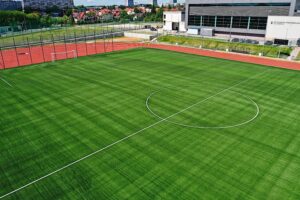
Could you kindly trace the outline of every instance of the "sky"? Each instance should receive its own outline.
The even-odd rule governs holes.
[[[108,5],[124,5],[125,1],[126,0],[74,0],[74,4],[77,5]],[[140,3],[149,3],[152,1],[150,0],[134,0],[135,2]],[[169,0],[158,0],[158,4],[165,3],[169,2]]]

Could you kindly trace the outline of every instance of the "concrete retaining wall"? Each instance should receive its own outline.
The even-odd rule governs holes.
[[[149,40],[153,40],[151,39],[155,38],[155,35],[144,34],[140,33],[128,32],[124,32],[124,36],[126,37],[139,38]]]

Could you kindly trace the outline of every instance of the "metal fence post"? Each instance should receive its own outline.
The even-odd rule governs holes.
[[[67,50],[68,52],[67,48],[66,39],[66,35],[64,33],[64,43],[66,54],[66,58],[68,58],[68,53]]]
[[[45,56],[44,52],[43,43],[42,36],[40,36],[40,42],[42,50],[43,60],[44,63],[45,61]]]
[[[20,66],[20,64],[18,56],[17,49],[14,37],[13,36],[13,40],[15,51],[16,56],[17,60],[18,66]]]
[[[113,41],[114,37],[114,32],[112,32],[112,51],[114,51],[114,39]]]
[[[79,53],[77,45],[77,36],[75,31],[73,32],[74,34],[75,39],[74,37],[75,42],[75,46],[77,55],[78,57]]]
[[[86,41],[87,43],[86,36],[86,32],[84,30],[84,39],[85,43],[86,55],[88,55],[88,50],[87,45]]]
[[[57,59],[56,56],[56,49],[54,39],[53,33],[52,35],[52,42],[54,49],[54,58]],[[52,54],[50,55],[52,56]],[[52,57],[50,58],[52,59]]]
[[[106,52],[106,34],[104,33],[104,29],[103,32],[103,42],[104,52]]]
[[[94,42],[95,54],[97,54],[96,40],[96,36],[95,29],[97,27],[94,27]]]
[[[32,56],[31,47],[29,43],[28,36],[27,38],[27,45],[29,49],[30,59],[32,65],[33,63]]]

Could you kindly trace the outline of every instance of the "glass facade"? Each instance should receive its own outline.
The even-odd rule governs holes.
[[[191,26],[201,26],[212,27],[229,28],[248,29],[261,30],[265,30],[267,25],[267,17],[255,17],[251,16],[247,17],[241,16],[232,16],[234,17],[228,16],[205,16],[192,15],[188,16],[188,25]]]
[[[217,7],[221,6],[232,7],[251,6],[256,6],[254,7],[263,6],[272,6],[270,7],[279,6],[290,6],[290,3],[284,3],[286,2],[279,3],[273,2],[270,2],[266,3],[226,3],[210,4],[190,4],[190,6],[205,7]],[[296,0],[299,1],[300,3],[300,0]]]
[[[0,0],[0,10],[22,10],[22,5],[20,1],[3,0]]]
[[[249,29],[252,29],[265,30],[267,25],[267,17],[251,17],[250,20]]]
[[[201,16],[191,15],[189,16],[188,17],[188,25],[195,26],[201,26]]]
[[[231,27],[231,17],[229,16],[217,16],[217,18],[216,27],[220,27],[229,28]]]
[[[296,0],[296,5],[295,9],[296,11],[300,10],[300,0]]]
[[[246,17],[234,16],[232,20],[232,28],[238,28],[247,29],[248,27],[248,23],[249,17]]]
[[[214,27],[215,25],[215,16],[202,16],[202,26]]]
[[[199,4],[195,4],[187,2],[188,17],[187,21],[189,26],[203,27],[220,28],[216,30],[225,31],[229,28],[236,29],[241,29],[252,30],[253,33],[262,33],[262,30],[266,30],[267,24],[267,20],[268,16],[289,16],[291,11],[291,1],[275,2],[264,0],[261,1],[261,3],[253,3],[253,1],[241,1],[243,0],[236,1],[234,0],[230,3],[224,3],[217,1],[220,3],[209,3],[212,1],[202,0],[198,0]],[[295,10],[300,9],[300,0],[296,0]],[[247,32],[244,30],[235,30],[238,31]],[[298,13],[297,15],[300,15],[300,10]],[[197,2],[196,0],[191,2]]]
[[[44,10],[48,7],[56,6],[60,8],[72,8],[74,7],[74,3],[73,0],[23,0],[25,8],[26,7],[36,9]],[[130,0],[132,1],[134,0]]]

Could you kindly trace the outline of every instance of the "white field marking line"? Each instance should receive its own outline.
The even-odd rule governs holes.
[[[187,110],[217,95],[241,84],[263,73],[259,73],[240,82],[234,85],[222,90],[219,92],[215,94],[185,108],[165,118],[137,131],[127,136],[108,145],[89,154],[64,166],[54,171],[39,178],[20,187],[16,189],[1,196],[0,195],[0,199],[4,198],[25,188],[52,175],[63,170],[92,156],[109,148],[136,135],[142,132],[143,131],[155,126],[169,119],[170,118]]]
[[[260,109],[258,105],[254,100],[249,97],[238,92],[232,91],[232,92],[236,93],[245,98],[251,101],[251,103],[255,106],[256,110],[256,112],[254,116],[247,120],[243,122],[237,124],[224,126],[201,126],[189,125],[172,121],[170,120],[166,120],[167,122],[181,126],[190,128],[207,129],[223,129],[236,127],[241,126],[247,124],[251,122],[257,118],[260,112]],[[146,106],[149,112],[155,116],[160,119],[164,119],[164,118],[155,113],[151,108],[150,109],[149,102],[150,100],[153,95],[159,92],[160,91],[156,91],[156,92],[151,93],[148,97],[146,101]]]
[[[8,85],[8,86],[13,87],[9,82],[4,79],[5,78],[0,77],[1,80]]]

